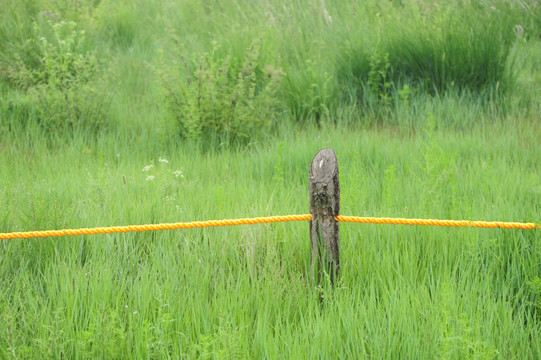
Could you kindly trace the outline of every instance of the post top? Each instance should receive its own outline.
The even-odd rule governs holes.
[[[310,177],[314,180],[318,182],[330,182],[337,173],[338,171],[338,164],[337,157],[333,149],[328,148],[324,148],[317,152],[312,161],[310,167]]]

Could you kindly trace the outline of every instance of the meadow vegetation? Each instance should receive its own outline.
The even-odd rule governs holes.
[[[412,217],[541,222],[541,126],[541,2],[532,0],[375,1],[276,0],[260,1],[56,0],[0,1],[0,232],[152,223],[308,213],[308,166],[317,149],[331,146],[339,156],[343,215]],[[541,357],[541,243],[538,231],[485,230],[342,224],[342,272],[333,290],[326,281],[318,287],[310,280],[308,226],[305,222],[224,228],[0,241],[0,358],[218,358],[390,358],[496,359]]]

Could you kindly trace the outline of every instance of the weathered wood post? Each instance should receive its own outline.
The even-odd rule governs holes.
[[[330,275],[330,279],[332,284],[340,269],[339,254],[340,243],[338,222],[335,220],[335,216],[339,214],[340,196],[338,163],[336,155],[332,149],[327,148],[321,150],[316,154],[311,163],[309,173],[310,210],[312,217],[310,224],[311,250],[311,267],[312,277],[315,282],[315,263],[317,257],[318,265],[318,284],[321,280],[322,267],[325,266]]]

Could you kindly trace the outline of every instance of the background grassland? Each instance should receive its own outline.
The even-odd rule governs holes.
[[[332,146],[339,156],[343,214],[541,222],[540,112],[541,6],[537,1],[454,1],[443,4],[425,1],[215,1],[0,1],[0,232],[307,213],[308,164],[318,149]],[[343,272],[334,291],[326,282],[319,288],[310,280],[308,228],[306,222],[197,230],[4,241],[0,243],[0,358],[390,358],[496,359],[541,357],[541,245],[538,232],[341,224]]]

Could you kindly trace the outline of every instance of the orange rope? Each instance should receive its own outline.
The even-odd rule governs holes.
[[[311,220],[312,216],[308,214],[296,215],[276,216],[249,218],[217,220],[186,222],[139,225],[70,229],[4,233],[0,233],[0,239],[32,238],[39,237],[52,237],[78,235],[88,235],[127,232],[183,229],[251,224],[267,223]],[[471,221],[465,220],[410,219],[400,218],[387,218],[346,216],[338,215],[335,219],[340,222],[347,222],[381,224],[423,225],[440,226],[465,227],[499,228],[512,229],[524,229],[528,230],[541,229],[541,225],[532,223],[504,222]]]
[[[22,232],[4,233],[0,233],[0,239],[30,238],[37,237],[50,237],[74,235],[87,235],[113,233],[143,231],[168,230],[210,227],[234,225],[251,224],[280,222],[310,220],[312,215],[297,215],[277,216],[235,219],[217,220],[155,224],[105,227],[72,229],[37,231]]]
[[[378,217],[365,217],[347,216],[337,215],[335,221],[346,222],[382,224],[420,225],[431,226],[465,227],[493,228],[516,229],[523,229],[527,230],[540,229],[541,225],[533,223],[505,222],[474,221],[464,220],[448,220],[426,219],[415,219]]]

